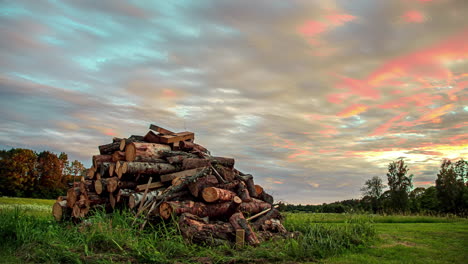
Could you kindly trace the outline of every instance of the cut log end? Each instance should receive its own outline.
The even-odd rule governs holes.
[[[159,212],[160,216],[164,219],[169,219],[174,211],[172,206],[168,203],[167,202],[163,202],[159,207]]]
[[[135,160],[136,154],[136,149],[134,144],[130,144],[125,147],[125,160],[130,162]],[[124,144],[125,146],[125,143]]]
[[[60,202],[55,202],[53,206],[52,211],[54,217],[57,221],[61,221],[65,212],[67,206],[63,207]],[[65,206],[66,205],[66,201],[64,201]]]
[[[202,191],[202,195],[203,199],[207,202],[214,202],[218,200],[219,198],[217,191],[215,187],[207,187]]]
[[[101,180],[97,180],[94,182],[95,192],[98,194],[102,194],[103,190],[103,185]]]

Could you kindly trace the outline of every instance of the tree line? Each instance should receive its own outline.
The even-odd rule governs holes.
[[[85,170],[84,165],[77,160],[69,161],[67,154],[63,152],[58,155],[49,151],[36,152],[30,149],[16,148],[8,150],[0,150],[0,196],[28,197],[41,198],[54,198],[65,193],[70,182],[81,180],[79,178]]]
[[[443,160],[439,171],[436,176],[435,185],[427,188],[421,187],[413,188],[413,175],[409,174],[409,168],[401,158],[388,164],[387,181],[387,185],[384,184],[382,178],[375,176],[365,182],[361,190],[363,197],[360,199],[351,199],[327,204],[317,205],[294,205],[281,203],[279,208],[285,211],[298,211],[332,213],[355,212],[365,212],[395,214],[421,213],[426,214],[433,214],[448,213],[466,216],[468,215],[468,162],[463,159],[456,161],[452,161],[448,159]]]

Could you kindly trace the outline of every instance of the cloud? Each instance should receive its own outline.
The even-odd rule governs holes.
[[[466,5],[461,1],[327,1],[269,1],[178,1],[155,2],[99,1],[10,1],[1,6],[0,17],[0,110],[0,145],[7,147],[28,147],[38,150],[65,151],[89,165],[90,156],[97,153],[97,146],[109,142],[113,136],[123,137],[146,133],[149,124],[154,123],[175,131],[189,130],[196,132],[196,140],[217,155],[236,157],[236,167],[255,176],[255,182],[261,184],[278,199],[298,203],[320,203],[359,197],[362,182],[375,175],[384,175],[389,161],[405,155],[413,172],[421,172],[417,181],[431,181],[442,157],[466,156],[467,84],[467,38]]]

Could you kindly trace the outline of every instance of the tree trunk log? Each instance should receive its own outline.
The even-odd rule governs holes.
[[[237,175],[237,177],[241,180],[245,182],[248,192],[249,190],[249,195],[253,198],[257,198],[257,195],[254,182],[253,180],[253,176],[249,174],[245,174],[243,175]]]
[[[101,175],[101,177],[108,177],[109,175],[109,168],[113,162],[102,162],[99,166],[99,172]]]
[[[218,188],[214,187],[208,187],[203,189],[202,194],[203,199],[207,202],[225,201],[229,201],[233,199],[236,195],[237,194],[231,191]]]
[[[138,207],[142,201],[144,194],[145,193],[141,192],[139,193],[134,193],[130,194],[129,201],[129,208],[133,209],[134,208]],[[156,190],[152,191],[149,191],[147,194],[143,203],[143,205],[148,201],[149,201],[158,196],[161,192],[161,190]]]
[[[222,216],[228,217],[234,213],[239,207],[242,202],[240,198],[236,196],[232,201],[228,202],[212,204],[207,205],[203,203],[199,202],[189,201],[174,201],[164,202],[160,204],[159,211],[160,216],[164,219],[170,218],[172,214],[179,215],[183,213],[190,213],[196,215],[200,217],[212,217],[214,218]]]
[[[267,203],[257,199],[252,199],[252,201],[250,202],[246,202],[242,203],[240,207],[240,211],[250,214],[255,214],[267,209],[269,209],[271,208],[271,204]]]
[[[95,175],[96,171],[96,168],[92,167],[88,169],[86,173],[86,175],[89,179],[93,179]]]
[[[238,185],[237,192],[238,196],[242,199],[243,202],[251,202],[252,200],[248,191],[246,185],[243,181],[240,181]]]
[[[192,183],[188,184],[188,188],[191,194],[195,197],[199,197],[199,194],[200,196],[202,190],[207,187],[212,187],[219,183],[215,176],[211,175],[206,175],[208,176],[203,177],[196,181]]]
[[[61,201],[58,201],[54,203],[52,210],[53,215],[57,222],[65,219],[69,216],[71,215],[71,211],[67,206],[67,201],[65,200]]]
[[[194,154],[182,151],[172,151],[162,150],[164,151],[160,151],[159,153],[162,158],[165,158],[177,156],[183,156],[187,158],[198,158],[198,156]]]
[[[197,169],[186,170],[168,174],[162,175],[160,176],[161,182],[167,182],[171,181],[176,178],[181,177],[189,177],[195,175],[199,170],[199,168],[195,168]]]
[[[101,163],[106,162],[111,162],[112,160],[112,155],[94,155],[92,158],[93,167],[96,169],[98,169]]]
[[[137,185],[135,189],[136,192],[140,192],[146,190],[144,189],[148,188],[148,190],[153,190],[164,186],[164,184],[160,182],[153,182],[149,184],[150,185],[146,184]]]
[[[110,155],[114,153],[114,152],[119,150],[120,144],[120,142],[114,142],[109,144],[103,145],[102,145],[98,147],[101,155]]]
[[[79,200],[80,191],[80,187],[73,187],[75,188],[70,188],[67,192],[67,205],[69,208],[73,208],[78,198]]]
[[[213,157],[215,156],[209,158],[209,159],[212,164],[218,164],[229,168],[233,168],[235,163],[235,161],[233,158],[221,157]]]
[[[192,214],[184,213],[179,219],[179,227],[181,231],[182,236],[189,241],[195,243],[205,243],[215,245],[221,244],[225,241],[233,241],[233,236],[234,230],[231,224],[227,223],[217,224],[211,224],[204,219]]]
[[[182,141],[179,143],[179,147],[183,150],[188,151],[196,151],[201,152],[208,153],[208,150],[202,146],[192,142],[186,141]]]
[[[117,163],[111,163],[109,167],[109,171],[108,169],[109,175],[111,177],[115,176],[114,175],[116,164]]]
[[[183,162],[183,160],[187,158],[187,156],[181,155],[177,155],[175,156],[167,157],[166,160],[171,164],[179,164]]]
[[[235,230],[240,229],[246,230],[245,231],[245,235],[247,242],[251,245],[257,245],[260,243],[256,235],[253,231],[250,225],[249,225],[242,212],[239,212],[234,214],[230,217],[229,221]]]
[[[125,155],[126,161],[137,161],[142,162],[161,158],[161,156],[158,152],[162,150],[171,150],[170,146],[166,145],[151,143],[142,143],[134,142],[127,145],[125,149]]]
[[[176,167],[172,165],[165,163],[160,163],[140,162],[126,162],[127,168],[123,170],[125,172],[123,173],[134,174],[165,174],[170,173],[176,171]],[[119,169],[122,169],[123,165],[122,167]]]
[[[101,194],[107,191],[107,179],[103,178],[102,179],[96,180],[94,183],[95,190],[97,194]]]
[[[133,135],[128,138],[121,139],[120,144],[120,151],[125,151],[127,145],[128,145],[134,142],[144,142],[144,137],[142,136]]]
[[[113,162],[124,161],[126,160],[125,156],[125,152],[119,151],[115,151],[112,155],[112,160]]]
[[[130,196],[131,194],[135,192],[133,190],[125,189],[120,189],[118,192],[118,193],[116,197],[116,202],[119,203],[125,198],[131,197]]]
[[[118,188],[121,189],[133,189],[137,188],[138,184],[137,182],[129,181],[119,181],[118,184]],[[137,191],[139,191],[138,189]]]
[[[185,170],[197,168],[209,166],[210,165],[210,161],[206,159],[202,159],[186,158],[188,159],[184,159],[182,163],[182,168]]]
[[[111,193],[115,192],[118,188],[119,181],[118,177],[111,177],[113,178],[108,178],[107,181],[106,188],[109,193]]]

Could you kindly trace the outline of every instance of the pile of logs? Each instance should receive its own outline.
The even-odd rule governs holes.
[[[235,160],[231,158],[212,156],[208,150],[202,146],[194,143],[194,133],[188,132],[176,133],[151,124],[150,131],[144,136],[132,136],[123,139],[114,138],[112,143],[98,147],[100,154],[92,157],[92,165],[80,182],[74,183],[65,196],[60,196],[53,206],[53,214],[57,221],[68,219],[77,221],[91,214],[94,208],[105,208],[108,212],[125,208],[132,210],[136,217],[144,217],[143,227],[147,220],[162,219],[166,220],[176,216],[183,236],[190,241],[198,243],[214,243],[226,241],[241,243],[246,242],[254,246],[276,234],[286,234],[287,232],[281,223],[281,216],[273,204],[273,197],[265,192],[261,186],[254,184],[252,175],[242,173],[234,168]]]

